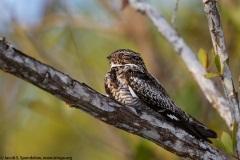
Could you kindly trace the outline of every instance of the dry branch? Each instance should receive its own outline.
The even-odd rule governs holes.
[[[184,131],[173,126],[163,121],[160,121],[148,112],[143,111],[142,113],[137,115],[128,108],[109,98],[101,94],[84,84],[77,81],[45,64],[42,63],[26,55],[14,48],[3,39],[0,39],[0,69],[24,80],[48,92],[67,103],[71,106],[84,111],[94,117],[104,122],[131,133],[138,135],[151,141],[171,152],[187,159],[204,159],[208,160],[211,159],[216,160],[214,159],[222,160],[227,159],[223,154],[216,149],[205,142],[196,139]]]
[[[239,158],[240,156],[240,119],[239,110],[240,112],[239,105],[238,94],[235,89],[229,65],[229,60],[225,42],[222,28],[220,15],[217,4],[217,0],[203,0],[204,9],[208,20],[208,24],[211,36],[215,54],[219,55],[220,59],[222,73],[221,78],[225,94],[230,104],[229,108],[232,110],[232,117],[234,117],[237,123],[238,128],[236,141],[237,143],[236,152]]]

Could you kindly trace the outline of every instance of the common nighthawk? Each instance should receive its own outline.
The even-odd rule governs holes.
[[[150,74],[147,70],[142,58],[140,54],[127,49],[120,49],[115,51],[107,57],[110,61],[110,71],[106,73],[105,80],[105,89],[107,94],[112,98],[124,104],[132,107],[136,109],[139,108],[141,109],[141,105],[144,104],[152,110],[163,117],[167,121],[172,123],[176,126],[183,129],[198,139],[201,139],[210,143],[212,142],[207,138],[216,138],[217,134],[213,131],[204,126],[203,124],[192,117],[182,110],[169,96],[159,81]]]

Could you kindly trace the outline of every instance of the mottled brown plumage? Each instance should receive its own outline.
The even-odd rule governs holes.
[[[211,141],[207,138],[216,138],[217,136],[215,132],[211,130],[206,127],[201,123],[189,115],[180,108],[169,96],[159,81],[155,78],[148,72],[140,54],[139,54],[127,49],[121,49],[114,52],[109,56],[107,57],[110,61],[110,65],[111,67],[109,72],[107,72],[105,79],[105,85],[106,93],[112,98],[126,105],[133,107],[137,110],[141,110],[141,107],[149,107],[149,109],[154,110],[158,114],[162,116],[166,120],[183,129],[192,135],[199,139],[201,139],[211,143]]]

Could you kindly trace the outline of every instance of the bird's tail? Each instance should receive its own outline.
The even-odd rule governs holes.
[[[187,128],[191,131],[196,138],[202,139],[210,143],[213,143],[207,138],[217,138],[217,133],[203,125],[202,123],[191,117],[188,122],[188,124],[189,124]]]
[[[171,118],[171,116],[169,118],[169,115],[174,115],[173,114],[172,112],[168,110],[167,112],[166,110],[160,114],[166,118],[166,119],[169,123],[169,121],[180,128],[184,129],[186,131],[190,134],[194,136],[195,138],[200,139],[206,141],[210,143],[213,143],[207,138],[217,138],[217,134],[212,130],[203,125],[203,124],[194,118],[189,115],[185,114],[185,112],[181,112],[183,113],[182,116],[176,115],[176,118]],[[177,113],[179,113],[178,111]]]

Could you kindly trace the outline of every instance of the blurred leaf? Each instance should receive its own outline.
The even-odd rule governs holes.
[[[218,147],[218,148],[224,151],[226,151],[227,150],[223,142],[218,138],[216,139],[216,143]]]
[[[209,64],[211,65],[213,63],[215,56],[215,54],[214,49],[211,49],[209,55]]]
[[[150,146],[144,141],[140,142],[136,147],[136,149],[134,155],[134,159],[139,160],[146,160],[146,159],[150,160],[154,159],[154,152]]]
[[[30,109],[35,112],[39,114],[43,115],[47,116],[45,115],[50,115],[50,117],[53,113],[50,106],[49,108],[47,105],[48,104],[46,104],[41,101],[36,100],[34,101],[29,102],[28,106],[29,108]]]
[[[219,74],[217,73],[208,73],[203,76],[208,79],[209,79],[213,78],[217,76],[219,76]]]
[[[215,65],[219,73],[221,73],[221,69],[220,56],[219,55],[215,55],[214,61],[215,63]]]
[[[28,107],[30,109],[36,113],[37,113],[53,120],[63,121],[62,120],[60,112],[55,112],[57,111],[53,109],[53,107],[48,105],[48,104],[41,101],[36,100],[36,101],[29,102]]]
[[[223,132],[221,137],[221,141],[224,145],[226,150],[224,151],[227,153],[231,155],[235,154],[234,153],[233,148],[233,142],[229,134],[225,132]]]
[[[198,52],[198,58],[200,62],[206,70],[207,67],[208,69],[208,55],[206,51],[204,49],[200,48]]]
[[[236,147],[236,138],[237,130],[238,126],[237,128],[236,118],[234,121],[232,135],[232,139],[233,147],[233,151],[235,151]]]

